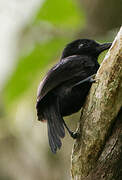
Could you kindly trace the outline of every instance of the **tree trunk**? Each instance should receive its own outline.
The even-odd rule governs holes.
[[[71,170],[72,178],[74,180],[118,180],[122,179],[122,28],[121,28],[105,58],[100,67],[97,73],[96,77],[97,81],[93,84],[89,94],[83,108],[78,130],[81,135],[76,141],[73,148],[72,159],[72,166]]]

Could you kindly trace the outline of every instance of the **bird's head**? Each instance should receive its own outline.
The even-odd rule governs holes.
[[[76,40],[68,44],[67,45],[64,50],[62,54],[62,57],[60,58],[65,58],[69,56],[76,55],[89,55],[97,57],[99,56],[99,54],[105,50],[109,49],[112,43],[108,43],[100,44],[93,40],[87,39],[80,39]]]

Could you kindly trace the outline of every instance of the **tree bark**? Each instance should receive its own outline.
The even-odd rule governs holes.
[[[97,82],[93,84],[89,94],[82,110],[82,113],[78,129],[80,136],[75,142],[73,149],[72,156],[72,165],[71,169],[72,179],[75,180],[118,180],[122,179],[122,119],[122,26],[114,41],[99,69],[96,76]]]

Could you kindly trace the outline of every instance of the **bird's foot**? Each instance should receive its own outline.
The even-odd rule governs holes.
[[[62,118],[63,122],[63,123],[70,135],[73,139],[75,139],[79,137],[81,135],[77,132],[74,132],[70,130],[63,119]]]
[[[96,81],[97,80],[92,78],[88,81],[91,83],[95,83]]]
[[[98,79],[94,76],[96,76],[96,74],[94,74],[90,77],[89,82],[92,83],[98,83]]]
[[[71,132],[70,134],[73,139],[76,139],[81,135],[77,132]]]
[[[96,81],[95,77],[96,75],[97,74],[93,74],[93,75],[89,77],[89,82],[91,83],[95,83]]]

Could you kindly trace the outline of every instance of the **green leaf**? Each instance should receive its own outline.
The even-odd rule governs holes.
[[[23,94],[22,93],[29,89],[32,84],[33,84],[34,80],[36,80],[39,73],[39,71],[41,75],[41,71],[45,68],[48,63],[55,59],[58,54],[59,56],[59,50],[61,50],[66,42],[66,39],[60,38],[55,38],[43,44],[38,44],[34,49],[28,56],[22,57],[19,59],[18,64],[15,70],[12,75],[8,81],[3,93],[4,94],[4,98],[7,105],[11,104],[14,101],[19,97]]]
[[[78,9],[78,3],[72,0],[46,0],[43,5],[39,12],[38,12],[37,16],[35,20],[35,22],[37,22],[41,20],[45,21],[49,21],[51,23],[56,26],[65,27],[73,27],[73,28],[77,26],[81,26],[81,24],[84,24],[84,12]]]

